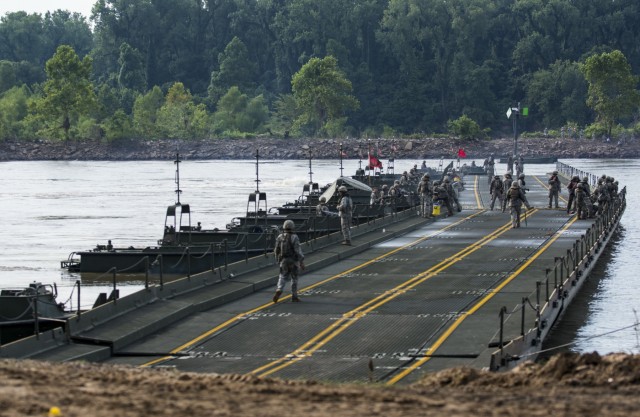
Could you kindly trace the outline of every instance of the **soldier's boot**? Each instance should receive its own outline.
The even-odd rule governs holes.
[[[281,290],[277,290],[275,294],[272,299],[274,303],[277,303],[279,299],[282,294],[282,292]]]
[[[294,302],[299,302],[301,301],[300,298],[296,295],[297,296],[293,296],[291,301]]]

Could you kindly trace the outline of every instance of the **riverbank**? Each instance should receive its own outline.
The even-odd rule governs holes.
[[[311,381],[287,381],[243,375],[198,374],[177,372],[169,368],[147,369],[91,364],[82,362],[62,363],[0,360],[0,376],[3,381],[0,391],[1,416],[46,416],[53,407],[58,408],[50,415],[108,417],[145,416],[275,416],[298,414],[308,417],[353,416],[373,416],[396,417],[423,415],[455,417],[502,416],[627,416],[636,414],[640,406],[639,386],[640,376],[640,357],[629,355],[609,355],[602,357],[594,353],[583,355],[564,354],[552,357],[546,364],[525,363],[511,372],[497,373],[460,368],[438,372],[411,386],[390,388],[376,384],[329,385]]]
[[[196,160],[222,159],[227,160],[243,160],[256,158],[256,149],[262,159],[308,159],[310,151],[314,159],[338,159],[342,148],[344,159],[366,159],[369,146],[384,160],[392,156],[399,159],[452,159],[456,157],[459,149],[464,149],[468,159],[483,159],[493,153],[498,159],[513,152],[513,138],[477,140],[462,140],[453,138],[391,139],[370,140],[356,139],[285,139],[261,138],[257,139],[225,139],[205,141],[171,140],[133,140],[108,142],[100,141],[0,141],[0,161],[53,160],[170,160],[175,158],[177,148],[182,158]],[[547,138],[519,138],[518,150],[525,157],[590,158],[640,158],[640,140],[631,140],[624,143],[590,140]]]

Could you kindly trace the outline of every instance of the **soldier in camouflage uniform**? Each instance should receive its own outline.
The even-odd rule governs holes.
[[[453,204],[455,204],[458,212],[462,212],[462,208],[460,204],[455,191],[452,185],[448,176],[447,175],[444,179],[443,185],[447,192],[449,196],[450,205],[453,207]]]
[[[341,244],[351,246],[351,234],[350,229],[352,224],[353,202],[351,198],[348,193],[347,187],[343,185],[338,188],[339,193],[341,198],[338,204],[338,209],[341,220],[341,227],[344,240]]]
[[[574,193],[575,193],[575,199],[576,213],[579,220],[583,220],[588,218],[588,211],[586,201],[587,198],[583,187],[582,183],[578,183],[576,186]]]
[[[504,197],[502,203],[502,212],[504,213],[506,210],[507,205],[508,201],[507,194],[513,182],[512,176],[510,172],[507,172],[504,176],[503,183]]]
[[[495,175],[490,185],[490,190],[491,197],[490,210],[493,211],[496,199],[500,200],[499,201],[499,207],[502,208],[503,202],[503,183],[500,178],[499,175]]]
[[[510,212],[512,224],[512,228],[520,228],[520,220],[521,210],[522,206],[525,201],[525,197],[517,181],[514,181],[511,186],[507,194],[508,201],[509,201]]]
[[[286,220],[283,225],[283,232],[277,237],[274,250],[275,259],[279,262],[279,277],[276,292],[272,300],[276,304],[282,294],[287,281],[291,280],[292,302],[300,302],[297,291],[298,287],[298,272],[305,269],[304,260],[304,255],[301,249],[299,237],[294,233],[294,224],[292,220]]]
[[[558,201],[561,188],[561,184],[560,180],[558,176],[558,171],[554,171],[548,181],[549,189],[549,201],[548,208],[552,208],[552,204],[553,202],[556,209],[560,207],[559,206]]]
[[[445,205],[448,211],[448,216],[453,215],[453,209],[449,195],[445,187],[438,181],[433,182],[433,201],[441,206]]]
[[[421,213],[422,217],[427,218],[432,217],[432,196],[433,192],[431,184],[429,180],[430,179],[428,174],[425,174],[419,184],[417,188],[417,192],[420,197],[421,207]]]

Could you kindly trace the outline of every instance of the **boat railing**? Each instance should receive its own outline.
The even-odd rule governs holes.
[[[545,269],[545,280],[537,281],[535,290],[527,297],[523,297],[521,303],[510,312],[503,306],[499,312],[499,329],[497,342],[491,343],[488,347],[497,347],[498,351],[492,355],[490,369],[495,370],[503,369],[525,359],[535,359],[529,356],[540,354],[540,346],[543,332],[548,332],[554,321],[559,315],[563,308],[567,298],[571,297],[572,290],[579,286],[581,277],[583,281],[594,261],[618,223],[626,207],[626,186],[619,193],[613,204],[609,204],[602,212],[596,215],[593,225],[586,230],[567,252],[565,256],[554,257],[554,267]],[[505,340],[504,329],[507,320],[520,312],[520,335],[513,339]],[[526,355],[511,353],[526,350],[523,346],[529,346],[536,351]],[[533,323],[533,328],[526,329],[526,322]],[[535,315],[533,319],[527,317],[527,311]]]

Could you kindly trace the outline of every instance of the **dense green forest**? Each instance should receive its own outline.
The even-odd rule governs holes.
[[[524,130],[581,132],[585,136],[635,134],[639,101],[635,71],[640,67],[640,4],[635,0],[295,0],[97,0],[90,18],[60,10],[45,15],[16,12],[0,16],[0,140],[49,138],[70,139],[170,138],[193,139],[269,136],[322,136],[381,137],[451,133],[472,138],[511,130],[505,111],[519,103],[529,111],[520,124]]]

